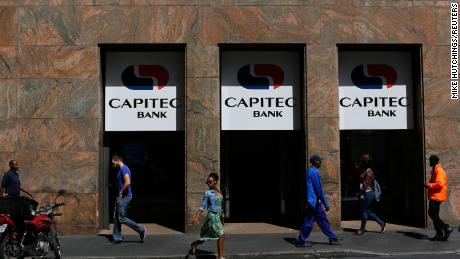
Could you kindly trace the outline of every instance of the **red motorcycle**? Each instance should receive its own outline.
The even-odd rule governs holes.
[[[23,258],[29,256],[36,258],[44,258],[52,250],[55,258],[61,259],[60,243],[56,229],[56,225],[54,219],[55,216],[61,216],[61,213],[55,213],[54,210],[59,207],[64,205],[64,203],[56,203],[57,198],[65,194],[65,190],[60,190],[52,203],[46,206],[36,209],[38,204],[35,200],[24,197],[19,197],[27,204],[26,209],[31,211],[27,212],[22,212],[22,214],[27,214],[30,212],[31,220],[23,220],[24,224],[15,224],[14,217],[9,214],[0,214],[0,259],[13,258]],[[15,201],[16,205],[19,202]]]

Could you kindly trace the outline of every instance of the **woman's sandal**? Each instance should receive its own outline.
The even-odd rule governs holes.
[[[357,230],[355,233],[355,235],[363,235],[365,232],[365,230]]]
[[[387,223],[383,223],[382,227],[381,225],[381,229],[380,233],[384,233],[386,231]]]
[[[190,245],[191,248],[190,249],[189,254],[192,255],[196,255],[196,242],[192,242]]]

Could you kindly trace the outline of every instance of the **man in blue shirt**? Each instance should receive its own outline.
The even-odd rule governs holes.
[[[113,239],[115,244],[119,244],[122,240],[121,229],[121,224],[124,224],[136,231],[140,236],[141,242],[143,243],[145,238],[146,230],[138,224],[126,216],[126,211],[129,204],[132,199],[131,182],[131,173],[129,169],[123,162],[122,158],[116,155],[114,155],[111,162],[113,167],[119,170],[117,174],[118,190],[114,212],[114,218]]]
[[[300,230],[298,241],[296,245],[298,247],[309,247],[313,245],[306,241],[311,232],[315,221],[317,222],[322,231],[329,239],[329,244],[338,244],[339,239],[335,233],[331,231],[327,216],[323,209],[323,205],[327,212],[330,208],[322,188],[321,178],[318,170],[321,165],[322,158],[317,155],[312,155],[309,160],[312,166],[309,168],[306,174],[306,179],[307,209],[303,224]]]
[[[10,170],[4,174],[2,181],[1,186],[3,190],[4,196],[15,198],[19,197],[20,195],[20,191],[22,191],[30,196],[31,196],[31,194],[23,189],[21,187],[18,171],[19,167],[19,163],[15,160],[10,160],[12,161],[9,161]]]

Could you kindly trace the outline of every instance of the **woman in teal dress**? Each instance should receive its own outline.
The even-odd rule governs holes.
[[[204,222],[201,228],[200,237],[199,239],[191,243],[191,249],[190,253],[194,255],[196,251],[196,247],[206,241],[211,240],[217,240],[218,259],[223,259],[224,236],[223,223],[224,215],[222,211],[222,206],[223,196],[221,192],[218,188],[218,184],[217,183],[219,179],[218,175],[215,173],[211,173],[208,177],[206,184],[207,184],[209,189],[205,193],[202,201],[198,211],[193,219],[193,224],[198,224],[203,213],[206,208],[208,212],[204,220]]]

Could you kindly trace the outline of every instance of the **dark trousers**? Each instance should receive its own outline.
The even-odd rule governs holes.
[[[375,199],[375,195],[373,191],[368,191],[363,194],[362,207],[362,212],[361,225],[360,230],[363,231],[366,229],[366,224],[368,219],[371,219],[375,221],[380,225],[382,226],[384,223],[376,214],[371,211],[371,206]]]
[[[433,222],[437,237],[438,236],[444,236],[443,231],[447,231],[449,227],[449,225],[445,224],[439,216],[441,202],[432,200],[430,200],[429,203],[429,208],[428,213]]]
[[[324,234],[330,239],[336,239],[337,237],[335,233],[330,230],[330,225],[328,219],[327,221],[327,216],[323,208],[322,204],[317,203],[315,208],[309,207],[306,213],[303,224],[300,230],[299,237],[299,243],[305,243],[312,230],[315,220]]]

